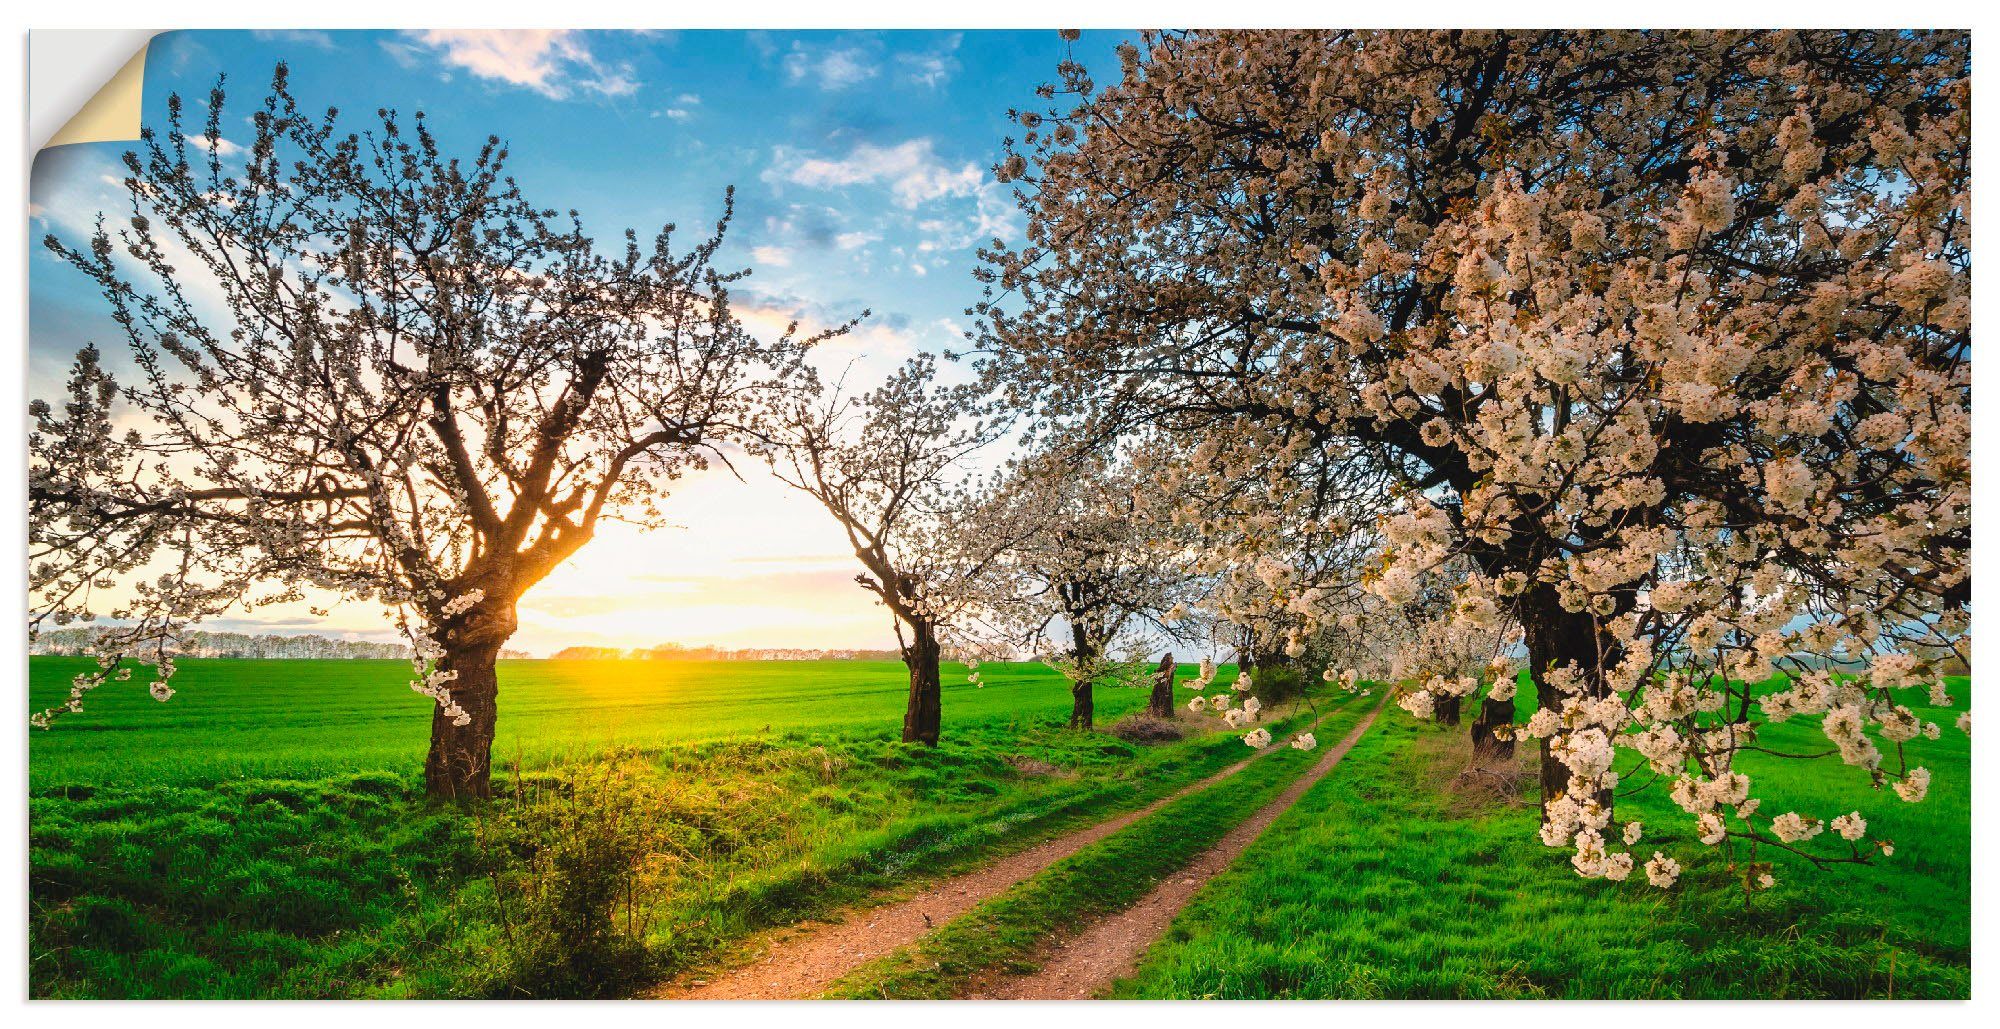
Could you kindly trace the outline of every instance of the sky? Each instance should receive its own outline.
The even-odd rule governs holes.
[[[1034,88],[1052,79],[1065,47],[1054,30],[1032,31],[900,32],[174,32],[154,38],[145,67],[144,122],[164,125],[167,95],[179,91],[194,110],[224,74],[230,111],[260,101],[276,61],[289,63],[292,92],[311,110],[334,105],[360,123],[381,107],[423,112],[447,149],[469,154],[490,133],[510,144],[512,172],[535,203],[577,212],[600,240],[673,222],[693,230],[715,222],[726,186],[737,188],[737,216],[719,263],[754,269],[737,290],[737,307],[752,330],[773,336],[795,317],[809,326],[836,324],[870,309],[872,317],[820,361],[851,369],[850,382],[872,382],[911,354],[960,346],[979,287],[970,277],[981,240],[1020,240],[1021,216],[990,170],[1013,126],[1006,110],[1035,103]],[[894,643],[889,615],[854,584],[855,562],[828,514],[755,467],[743,466],[743,482],[720,471],[682,481],[663,508],[676,527],[644,533],[614,524],[522,600],[516,646],[541,655],[569,645],[640,647],[671,641],[739,647],[882,647]],[[75,350],[95,340],[115,371],[121,335],[81,276],[38,247],[30,266],[29,395],[55,397]],[[123,143],[54,147],[38,155],[30,185],[31,230],[82,241],[99,211],[118,216]],[[272,607],[210,623],[213,628],[394,638],[379,608],[349,603],[320,618],[301,608]],[[1115,44],[1129,33],[1086,32],[1073,53],[1102,79],[1116,73]]]

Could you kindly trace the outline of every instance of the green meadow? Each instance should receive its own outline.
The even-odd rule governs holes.
[[[679,970],[713,960],[752,933],[949,872],[1136,807],[1243,758],[1246,748],[1211,717],[1189,741],[1146,747],[1066,728],[1068,685],[1040,664],[983,664],[984,689],[966,685],[963,667],[947,666],[943,745],[934,750],[897,741],[906,683],[900,664],[856,662],[518,662],[504,666],[495,805],[473,813],[426,802],[419,782],[429,714],[397,662],[222,661],[184,661],[171,702],[153,702],[140,681],[101,688],[85,709],[30,739],[31,990],[40,997],[222,997],[615,995],[639,991]],[[644,878],[643,955],[577,972],[527,948],[509,910],[543,887],[508,818],[536,833],[581,839],[629,811],[643,811],[646,848],[661,857]],[[79,661],[32,659],[33,703],[60,698]],[[1145,705],[1140,689],[1099,689],[1100,725]]]
[[[1951,725],[1958,711],[1911,705],[1920,716],[1945,726],[1940,740],[1909,743],[1912,760],[1935,773],[1928,798],[1911,806],[1836,761],[1801,761],[1746,753],[1738,766],[1758,782],[1765,817],[1793,810],[1824,819],[1858,809],[1869,819],[1869,838],[1893,841],[1895,855],[1871,863],[1813,869],[1803,859],[1767,848],[1753,860],[1771,863],[1776,887],[1755,893],[1696,839],[1662,784],[1624,794],[1650,776],[1630,774],[1618,800],[1617,821],[1641,820],[1645,835],[1632,849],[1641,862],[1660,849],[1687,869],[1674,890],[1652,888],[1639,870],[1622,885],[1581,879],[1569,869],[1568,852],[1540,846],[1535,792],[1511,798],[1452,783],[1470,756],[1465,733],[1386,712],[1338,769],[1280,818],[1231,870],[1211,881],[1115,995],[1124,997],[1315,998],[1966,998],[1970,990],[1970,740]],[[1825,751],[1816,717],[1763,728],[1759,743],[1785,754]],[[1963,706],[1969,685],[1956,678],[1950,688]],[[1523,721],[1534,703],[1523,690],[1518,711]],[[1620,770],[1640,762],[1621,750]]]
[[[495,803],[467,810],[425,801],[419,776],[429,713],[395,662],[185,661],[172,702],[151,701],[141,681],[102,688],[83,711],[30,738],[31,993],[59,997],[468,997],[629,995],[746,953],[766,930],[888,895],[1148,803],[1246,756],[1238,737],[1204,715],[1188,740],[1147,746],[1065,728],[1068,687],[1040,664],[985,664],[983,690],[948,665],[943,746],[932,750],[896,740],[906,683],[900,664],[851,662],[518,662],[504,667]],[[1639,857],[1664,849],[1689,867],[1676,889],[1585,881],[1534,840],[1535,800],[1455,783],[1467,760],[1465,730],[1417,724],[1392,707],[1337,768],[1190,904],[1117,995],[1141,997],[1966,997],[1970,971],[1970,746],[1948,711],[1918,709],[1946,727],[1942,740],[1912,742],[1913,759],[1936,774],[1929,799],[1909,806],[1838,764],[1746,757],[1772,815],[1792,807],[1823,819],[1858,807],[1897,853],[1874,864],[1814,870],[1789,855],[1765,853],[1779,886],[1747,896],[1738,874],[1707,860],[1661,787],[1619,797],[1619,819],[1645,822]],[[834,992],[862,996],[947,996],[983,969],[1032,961],[1036,940],[1134,899],[1312,762],[1282,750],[1226,783],[1184,798],[1022,883],[907,951],[854,971]],[[610,879],[629,937],[551,953],[533,912],[605,884],[588,854],[644,852],[645,875]],[[1324,715],[1319,737],[1332,744],[1375,698],[1325,697],[1272,711],[1274,735]],[[32,659],[32,703],[59,698],[78,661]],[[1816,719],[1766,728],[1761,742],[1779,751],[1815,752]],[[1140,689],[1099,689],[1100,728],[1145,705]]]
[[[31,734],[31,780],[36,788],[68,784],[211,782],[248,776],[310,777],[358,771],[418,769],[428,740],[430,701],[408,689],[409,666],[396,661],[196,660],[182,660],[172,700],[163,704],[147,695],[143,670],[130,683],[105,685],[89,697],[82,712],[62,717],[53,730]],[[692,741],[795,732],[873,731],[900,726],[908,678],[899,662],[839,661],[513,661],[500,663],[501,701],[494,760],[535,766],[619,747],[647,749]],[[948,663],[943,670],[946,724],[1031,723],[1069,713],[1067,686],[1041,664],[983,664],[984,689],[969,685],[964,666]],[[71,676],[91,665],[84,659],[36,657],[30,665],[31,708],[39,711],[64,697]],[[1145,704],[1138,690],[1100,690],[1100,715],[1106,723]]]

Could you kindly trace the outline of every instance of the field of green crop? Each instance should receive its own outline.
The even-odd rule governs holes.
[[[392,662],[185,661],[171,703],[155,703],[138,684],[104,687],[84,710],[31,737],[31,988],[37,996],[476,996],[630,991],[709,958],[746,935],[1126,811],[1243,757],[1244,747],[1211,718],[1201,738],[1150,748],[1067,729],[1068,687],[1042,665],[984,665],[982,690],[948,666],[943,745],[935,750],[897,742],[905,682],[900,664],[840,662],[763,663],[523,662],[503,666],[499,760],[556,769],[527,776],[561,796],[568,768],[617,766],[616,802],[592,817],[643,808],[654,843],[671,858],[653,874],[647,958],[615,980],[549,985],[543,972],[494,960],[511,942],[499,884],[518,872],[520,854],[494,844],[483,816],[425,802],[418,776],[428,726],[426,703],[406,688],[406,668]],[[31,663],[33,704],[59,697],[78,662],[37,658]],[[1102,724],[1145,704],[1140,690],[1100,689]],[[528,805],[504,785],[497,816]]]
[[[363,770],[412,770],[420,767],[429,732],[429,700],[408,689],[409,666],[391,661],[183,660],[170,703],[153,701],[139,680],[98,689],[82,712],[62,717],[52,731],[31,734],[31,780],[36,788],[66,784],[210,782],[245,776],[311,777]],[[654,749],[667,744],[769,733],[899,728],[908,681],[898,662],[829,661],[759,662],[502,661],[496,764],[517,759],[531,766],[595,753],[614,746]],[[1067,717],[1068,689],[1044,665],[995,663],[984,666],[985,688],[969,686],[963,666],[946,664],[943,708],[947,726]],[[37,711],[60,700],[84,659],[32,658],[30,707]],[[1145,703],[1139,690],[1100,690],[1099,715],[1107,723]]]
[[[1916,706],[1918,714],[1947,726],[1940,740],[1910,743],[1912,758],[1935,773],[1928,799],[1910,806],[1838,762],[1785,760],[1749,753],[1738,766],[1759,781],[1766,815],[1793,809],[1826,819],[1859,808],[1869,819],[1869,837],[1894,841],[1895,854],[1870,866],[1840,865],[1816,871],[1799,858],[1766,849],[1757,859],[1775,863],[1776,888],[1747,897],[1739,874],[1704,856],[1683,815],[1658,786],[1618,798],[1618,819],[1644,822],[1639,857],[1663,850],[1690,869],[1671,892],[1654,889],[1638,874],[1620,886],[1581,879],[1567,865],[1566,851],[1544,849],[1533,839],[1538,820],[1534,792],[1510,802],[1450,785],[1470,753],[1463,731],[1422,724],[1388,711],[1335,774],[1316,786],[1226,873],[1211,881],[1116,995],[1130,997],[1483,998],[1487,997],[1666,998],[1968,997],[1970,988],[1970,748],[1968,736],[1949,727],[1957,712]],[[1781,752],[1810,753],[1827,749],[1814,718],[1764,728],[1760,742]],[[1968,683],[1958,678],[1950,690],[1963,704]],[[1533,707],[1524,690],[1521,716]]]

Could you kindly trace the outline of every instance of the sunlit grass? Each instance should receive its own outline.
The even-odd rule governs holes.
[[[1752,896],[1686,829],[1687,819],[1657,787],[1619,800],[1619,820],[1643,820],[1642,859],[1658,848],[1690,868],[1674,890],[1582,880],[1569,869],[1565,853],[1538,844],[1533,793],[1515,806],[1454,793],[1447,784],[1468,758],[1463,730],[1421,725],[1390,711],[1330,778],[1317,786],[1231,869],[1203,889],[1118,995],[1140,997],[1966,997],[1970,988],[1970,740],[1949,725],[1954,712],[1918,709],[1947,726],[1942,740],[1912,743],[1912,755],[1936,775],[1929,799],[1911,806],[1836,761],[1793,761],[1747,754],[1742,767],[1760,783],[1765,817],[1793,809],[1824,818],[1859,808],[1869,820],[1870,836],[1895,840],[1896,854],[1871,866],[1815,870],[1791,855],[1759,854],[1776,863],[1777,889]],[[1812,718],[1765,729],[1763,743],[1802,754],[1827,749]]]
[[[1042,944],[1131,906],[1273,799],[1325,755],[1298,751],[1281,745],[1229,779],[1167,805],[1159,811],[1070,856],[932,932],[921,941],[849,973],[827,990],[826,996],[852,998],[943,999],[961,995],[982,974],[1030,962]],[[1373,697],[1345,696],[1321,700],[1317,735],[1331,741],[1344,737],[1377,702]],[[1292,724],[1270,726],[1281,741],[1307,717],[1300,714]]]
[[[390,661],[185,660],[174,681],[177,694],[164,705],[148,697],[143,670],[132,682],[108,685],[91,694],[84,710],[30,735],[30,779],[37,788],[63,784],[206,782],[241,776],[320,776],[358,770],[413,770],[421,766],[430,728],[429,701],[408,689],[409,666]],[[581,757],[612,747],[656,748],[670,743],[790,731],[899,729],[907,690],[906,672],[899,662],[835,661],[748,662],[516,661],[500,663],[500,716],[494,752],[496,763],[518,760],[530,766]],[[968,685],[962,665],[944,666],[943,728],[1012,720],[1024,725],[1068,715],[1068,687],[1046,666],[1030,663],[984,663],[984,689]],[[31,710],[55,703],[87,660],[37,657],[30,661]],[[1145,705],[1143,689],[1100,688],[1097,703],[1103,725]]]
[[[193,662],[172,704],[130,704],[109,693],[77,720],[37,736],[30,804],[31,988],[36,995],[125,997],[508,996],[513,988],[493,960],[500,934],[491,885],[479,875],[473,815],[421,798],[422,735],[383,717],[371,700],[400,702],[400,720],[422,727],[425,711],[398,696],[397,666],[323,662]],[[1142,804],[1244,756],[1244,747],[1212,717],[1194,724],[1211,731],[1185,743],[1140,749],[1106,734],[1067,731],[1068,687],[1038,666],[990,666],[986,690],[950,689],[943,745],[934,750],[898,742],[901,666],[836,662],[770,667],[732,662],[707,665],[711,680],[695,680],[702,667],[585,662],[515,677],[523,700],[503,726],[503,741],[535,733],[543,755],[601,761],[617,740],[646,746],[615,751],[642,770],[667,811],[668,865],[654,900],[653,968],[660,976],[714,958],[747,934],[953,870]],[[628,692],[614,724],[578,697],[594,671]],[[1101,690],[1106,721],[1145,702],[1141,690]],[[508,804],[509,768],[500,772],[501,805]],[[61,674],[38,660],[37,679]]]
[[[1824,818],[1858,807],[1898,852],[1876,866],[1815,872],[1778,854],[1778,889],[1747,900],[1726,870],[1690,860],[1702,853],[1660,788],[1620,800],[1620,816],[1647,822],[1641,856],[1662,848],[1691,865],[1678,890],[1586,882],[1533,840],[1534,810],[1451,793],[1445,786],[1464,762],[1464,730],[1419,726],[1391,709],[1339,767],[1193,902],[1123,996],[1964,996],[1969,988],[1969,744],[1947,711],[1919,710],[1947,726],[1943,740],[1910,745],[1936,777],[1928,800],[1908,806],[1836,762],[1745,758],[1772,815],[1791,807]],[[171,704],[152,702],[140,686],[107,687],[85,712],[31,738],[31,990],[63,996],[505,996],[490,959],[499,932],[464,814],[424,802],[418,777],[428,713],[396,663],[190,661]],[[958,868],[1134,807],[1245,755],[1232,733],[1152,749],[1063,729],[1068,688],[1040,665],[987,665],[983,691],[948,673],[944,745],[934,751],[896,741],[905,681],[896,663],[527,663],[503,671],[502,764],[629,756],[668,800],[675,856],[651,942],[660,975],[712,962],[758,931]],[[1015,941],[1114,899],[1101,874],[1131,855],[1101,846],[982,918]],[[1200,843],[1163,818],[1125,839],[1156,857]],[[1825,749],[1812,719],[1765,729],[1763,743],[1794,753]],[[1101,724],[1144,705],[1142,689],[1099,691]],[[67,680],[66,662],[34,660],[36,703]],[[1195,805],[1181,825],[1219,823],[1230,812]],[[947,985],[883,969],[913,993]],[[1044,761],[1057,775],[1023,771],[1021,757]]]

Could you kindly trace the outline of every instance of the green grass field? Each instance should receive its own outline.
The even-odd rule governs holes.
[[[1619,885],[1582,880],[1569,869],[1566,850],[1545,849],[1532,837],[1538,822],[1533,793],[1513,804],[1449,787],[1470,754],[1464,731],[1422,724],[1388,711],[1335,774],[1316,786],[1226,873],[1209,882],[1117,995],[1127,997],[1727,998],[1968,997],[1970,986],[1970,743],[1950,725],[1955,712],[1919,707],[1917,713],[1947,726],[1941,740],[1911,743],[1913,758],[1935,772],[1931,795],[1917,806],[1872,788],[1860,772],[1834,763],[1745,755],[1740,766],[1758,782],[1768,816],[1792,809],[1825,818],[1859,808],[1869,819],[1869,836],[1895,841],[1896,854],[1873,865],[1814,870],[1798,857],[1766,851],[1780,885],[1747,899],[1739,879],[1695,839],[1662,787],[1619,798],[1618,820],[1642,820],[1641,860],[1662,849],[1689,869],[1676,889],[1663,892],[1635,879]],[[1814,718],[1766,727],[1761,741],[1782,752],[1825,750]],[[1960,679],[1951,687],[1962,703],[1969,690]]]
[[[425,802],[419,776],[429,712],[395,662],[186,661],[172,703],[156,704],[135,683],[101,689],[86,710],[30,737],[30,984],[34,996],[119,997],[503,996],[637,992],[678,972],[728,961],[762,931],[954,871],[1149,802],[1245,756],[1242,744],[1210,716],[1196,738],[1148,748],[1064,728],[1068,687],[1041,665],[986,665],[984,690],[947,668],[944,744],[934,751],[896,741],[906,680],[895,663],[516,662],[502,668],[501,797],[488,814]],[[1641,856],[1665,849],[1690,867],[1675,891],[1584,881],[1533,839],[1534,795],[1507,801],[1450,786],[1466,759],[1465,731],[1417,724],[1392,708],[1338,768],[1194,900],[1118,995],[1136,997],[1964,997],[1970,989],[1970,742],[1954,729],[1911,747],[1937,777],[1923,805],[1907,806],[1835,763],[1747,759],[1772,815],[1791,806],[1823,818],[1859,807],[1898,853],[1874,867],[1813,871],[1779,855],[1777,889],[1747,900],[1726,870],[1707,860],[1660,789],[1620,798],[1620,817],[1647,823]],[[601,981],[549,986],[548,969],[515,959],[522,852],[492,843],[494,823],[534,809],[533,797],[583,797],[581,769],[615,769],[619,793],[587,816],[640,810],[660,860],[648,875],[644,958]],[[1194,795],[1049,869],[908,952],[855,973],[837,993],[946,995],[977,970],[1027,954],[1041,933],[1129,897],[1248,811],[1237,794],[1270,792],[1309,761],[1283,752],[1218,789]],[[60,696],[78,661],[33,659],[31,705]],[[1779,750],[1813,750],[1818,727],[1805,719],[1764,732]],[[1099,689],[1100,725],[1144,706],[1141,690]],[[1366,704],[1322,700],[1331,743]],[[1949,727],[1951,712],[1919,711]]]
[[[31,984],[39,996],[509,996],[521,991],[519,979],[492,959],[502,940],[502,915],[474,817],[424,802],[418,777],[429,718],[395,662],[187,661],[173,702],[159,705],[132,684],[103,688],[85,711],[31,737]],[[640,771],[640,787],[671,859],[657,880],[647,977],[710,960],[750,933],[976,861],[1140,805],[1244,756],[1243,745],[1208,717],[1204,737],[1142,749],[1108,735],[1067,731],[1068,687],[1042,665],[984,665],[985,689],[966,686],[962,669],[948,668],[943,745],[934,751],[896,741],[906,680],[898,663],[775,663],[519,662],[503,667],[499,757],[567,767],[612,757]],[[78,662],[34,659],[32,703],[60,695]],[[1099,690],[1102,725],[1145,703],[1137,689]]]
[[[1279,746],[1236,776],[1173,802],[1159,812],[1077,852],[943,926],[915,944],[856,969],[829,987],[826,996],[844,998],[946,999],[963,994],[980,975],[1018,967],[1032,957],[1044,940],[1073,934],[1094,919],[1125,910],[1220,839],[1248,815],[1263,806],[1324,756]],[[1343,738],[1377,703],[1380,698],[1344,695],[1326,698],[1316,705],[1316,734],[1330,742]]]
[[[210,782],[248,776],[309,776],[419,767],[428,738],[430,701],[408,689],[409,667],[389,661],[184,660],[175,681],[176,697],[163,705],[147,696],[142,679],[103,687],[91,695],[83,712],[61,718],[54,729],[30,735],[31,780],[36,789],[65,784]],[[598,752],[616,746],[656,749],[664,745],[765,733],[867,731],[899,727],[908,681],[898,662],[833,661],[769,662],[516,661],[500,663],[501,701],[494,760],[536,765]],[[1043,665],[985,664],[983,690],[969,685],[962,665],[946,664],[943,708],[947,726],[1067,717],[1067,688]],[[31,708],[37,711],[62,699],[71,676],[90,665],[83,659],[33,658],[30,677]],[[1107,723],[1145,703],[1138,690],[1100,690],[1099,716]]]

